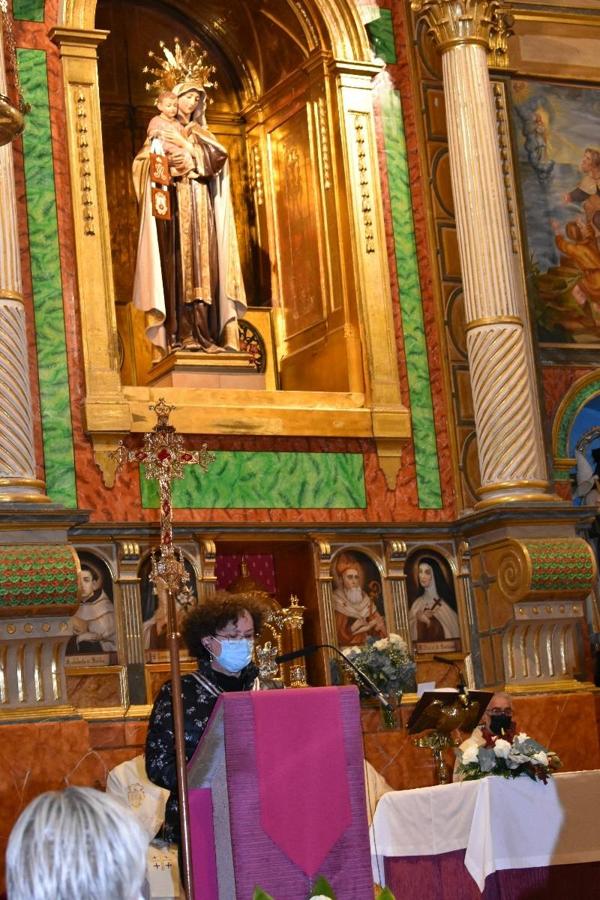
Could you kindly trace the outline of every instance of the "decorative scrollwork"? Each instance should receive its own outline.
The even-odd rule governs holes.
[[[554,598],[567,597],[574,599],[582,599],[590,592],[596,576],[596,566],[593,553],[588,543],[579,538],[512,540],[498,559],[497,583],[503,594],[513,602],[549,596]]]
[[[267,363],[266,347],[263,338],[255,325],[244,319],[239,319],[238,323],[240,350],[250,354],[252,359],[250,364],[260,373],[265,372]]]
[[[504,595],[511,599],[515,600],[523,595],[527,590],[529,583],[529,575],[524,555],[511,548],[501,557],[498,568],[497,577],[498,586]]]
[[[329,135],[327,123],[327,112],[324,98],[319,96],[318,103],[318,115],[322,168],[324,189],[331,189],[331,166],[329,142]]]
[[[357,113],[354,117],[354,122],[356,138],[359,178],[361,197],[361,209],[364,231],[366,253],[375,253],[375,244],[373,222],[372,202],[369,178],[369,169],[367,143],[365,132],[365,114]]]
[[[517,255],[519,251],[519,243],[515,210],[515,199],[513,195],[511,166],[510,161],[510,149],[509,128],[507,120],[505,99],[502,85],[494,84],[493,88],[499,144],[501,163],[508,213],[512,250]]]
[[[95,220],[89,149],[87,117],[86,96],[81,89],[77,95],[76,113],[77,117],[77,142],[79,153],[79,170],[82,202],[83,208],[84,234],[90,236],[95,235]]]
[[[507,68],[509,63],[508,50],[508,38],[514,34],[513,30],[514,18],[504,9],[499,9],[493,17],[489,35],[488,63],[491,68]]]
[[[294,0],[294,4],[303,21],[305,27],[311,39],[313,46],[318,45],[318,37],[315,29],[306,9],[300,0]]]
[[[575,448],[577,451],[584,452],[589,444],[600,437],[600,426],[594,426],[587,430],[580,438],[577,443]]]
[[[252,148],[252,178],[253,182],[252,186],[255,192],[257,206],[262,206],[264,203],[264,189],[262,169],[262,161],[259,147],[255,144]]]
[[[457,44],[477,42],[490,49],[490,33],[492,29],[499,30],[498,18],[505,12],[501,0],[412,0],[411,4],[412,10],[422,17],[434,42],[442,52]]]

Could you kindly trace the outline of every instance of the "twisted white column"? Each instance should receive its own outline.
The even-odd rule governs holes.
[[[44,482],[36,479],[36,471],[25,315],[23,304],[12,145],[10,141],[0,147],[0,183],[2,187],[2,201],[0,205],[0,501],[47,502]],[[6,104],[7,88],[1,22],[0,18],[0,87],[1,103]]]
[[[505,9],[499,0],[412,0],[412,8],[425,20],[429,33],[442,53],[443,75],[451,174],[464,293],[468,352],[481,476],[480,505],[516,501],[558,500],[548,493],[547,474],[531,342],[524,302],[517,279],[497,130],[496,116],[488,71],[487,54],[491,46],[503,46],[510,31]]]
[[[481,492],[486,502],[525,499],[549,499],[545,459],[537,394],[529,363],[529,340],[516,278],[507,205],[497,138],[497,125],[488,71],[486,48],[480,43],[454,43],[442,54],[451,172],[464,291],[468,351],[481,474]]]

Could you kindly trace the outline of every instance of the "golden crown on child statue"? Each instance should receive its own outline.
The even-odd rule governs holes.
[[[193,40],[186,46],[182,44],[177,36],[174,40],[174,47],[172,52],[166,45],[164,41],[159,41],[163,56],[158,55],[152,51],[148,51],[148,57],[155,63],[155,67],[145,66],[143,72],[153,76],[156,80],[146,83],[146,90],[158,93],[165,91],[174,91],[177,95],[193,89],[204,91],[209,88],[215,88],[218,84],[212,77],[216,71],[215,67],[206,61],[207,51],[203,49]]]

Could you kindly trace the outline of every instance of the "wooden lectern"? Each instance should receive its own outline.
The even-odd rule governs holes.
[[[354,686],[336,688],[316,688],[223,694],[218,700],[204,735],[188,767],[192,854],[196,900],[250,900],[257,885],[279,900],[298,900],[307,896],[318,875],[326,876],[337,896],[346,900],[364,900],[373,894],[363,769],[363,752],[358,691]]]

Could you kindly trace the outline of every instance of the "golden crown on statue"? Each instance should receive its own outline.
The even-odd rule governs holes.
[[[159,42],[163,57],[149,50],[148,55],[155,64],[155,67],[145,66],[143,72],[153,76],[156,80],[146,83],[146,90],[158,93],[165,91],[172,91],[178,86],[185,86],[187,90],[195,89],[203,91],[209,88],[215,88],[217,83],[212,77],[216,70],[214,66],[206,62],[207,51],[203,49],[193,40],[187,46],[183,46],[177,36],[174,40],[174,50],[170,50],[163,41]]]

